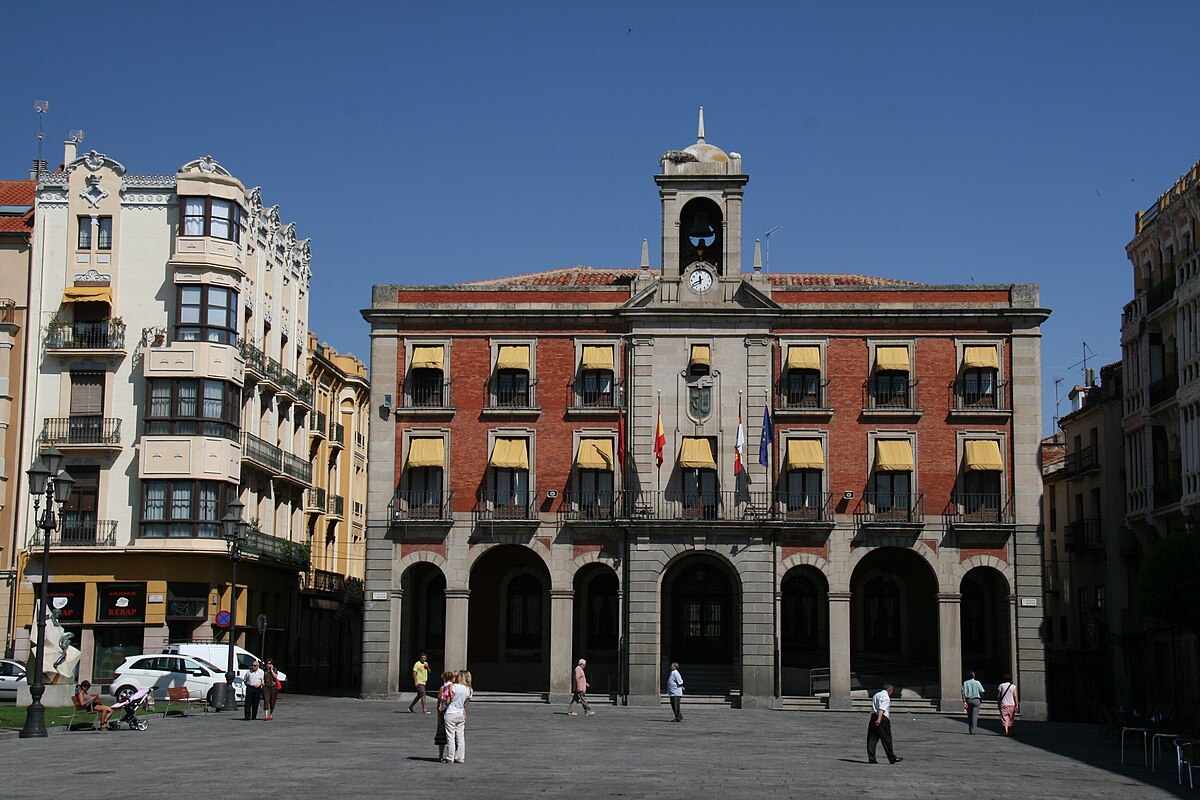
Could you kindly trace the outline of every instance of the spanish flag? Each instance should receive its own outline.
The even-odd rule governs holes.
[[[657,467],[661,468],[664,457],[664,451],[666,444],[666,440],[661,413],[661,402],[660,400],[658,415],[656,435],[654,445],[654,449]]]

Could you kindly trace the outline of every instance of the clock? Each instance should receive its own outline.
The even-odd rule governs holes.
[[[709,271],[704,269],[696,269],[691,275],[689,279],[689,284],[692,289],[700,293],[706,292],[713,286],[714,280],[713,274]]]

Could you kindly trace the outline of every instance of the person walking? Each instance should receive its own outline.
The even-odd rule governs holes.
[[[451,688],[451,698],[445,713],[445,724],[447,743],[445,762],[464,763],[466,748],[465,741],[466,707],[471,695],[471,688],[464,683],[460,674],[458,680]]]
[[[1010,675],[1006,673],[1002,676],[1003,680],[998,687],[998,704],[1004,735],[1008,736],[1012,735],[1015,722],[1015,716],[1019,711],[1019,698],[1017,688]]]
[[[258,709],[262,694],[262,688],[265,678],[265,674],[261,668],[258,661],[254,660],[243,676],[245,687],[244,716],[245,720],[257,719]]]
[[[264,678],[262,687],[264,716],[264,720],[272,720],[281,684],[278,673],[271,659],[267,659],[264,670]]]
[[[964,708],[967,714],[968,726],[969,735],[974,735],[977,729],[983,692],[983,686],[975,677],[975,673],[968,671],[967,677],[962,686],[962,693]]]
[[[684,688],[684,682],[679,670],[679,665],[676,661],[670,664],[670,672],[667,683],[667,693],[674,716],[674,722],[682,722],[681,704]]]
[[[867,751],[869,764],[877,764],[876,749],[877,742],[882,741],[885,752],[890,763],[894,764],[904,760],[894,754],[892,734],[890,723],[890,700],[894,691],[893,684],[885,683],[882,689],[872,697],[872,714],[868,724],[867,741]]]
[[[447,740],[445,722],[445,712],[452,698],[452,689],[455,679],[455,672],[447,671],[442,674],[443,682],[438,694],[437,709],[437,727],[433,743],[438,747],[438,762],[445,762],[445,751]]]
[[[586,716],[594,715],[587,700],[586,693],[590,685],[587,680],[585,670],[587,664],[586,659],[579,659],[577,666],[574,671],[573,697],[568,709],[567,715],[576,715],[574,708],[577,703],[582,706]]]
[[[429,667],[426,653],[421,653],[418,660],[413,664],[412,673],[416,693],[408,708],[408,712],[414,712],[414,707],[419,700],[425,714],[431,714],[426,705],[426,688],[429,672]]]

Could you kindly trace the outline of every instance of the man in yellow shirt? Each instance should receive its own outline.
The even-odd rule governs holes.
[[[415,713],[414,707],[419,700],[423,711],[426,715],[431,713],[426,706],[426,687],[429,671],[429,667],[426,653],[421,653],[417,662],[413,665],[412,672],[416,694],[413,700],[408,707],[409,712]]]

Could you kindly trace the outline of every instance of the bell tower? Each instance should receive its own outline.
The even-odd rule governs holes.
[[[661,172],[654,178],[659,187],[662,212],[662,262],[664,279],[679,279],[685,277],[699,265],[705,265],[704,272],[712,271],[720,278],[740,280],[742,243],[741,228],[741,207],[744,188],[749,176],[743,174],[740,153],[728,153],[705,141],[703,106],[699,112],[697,142],[685,149],[667,151],[661,157]]]

